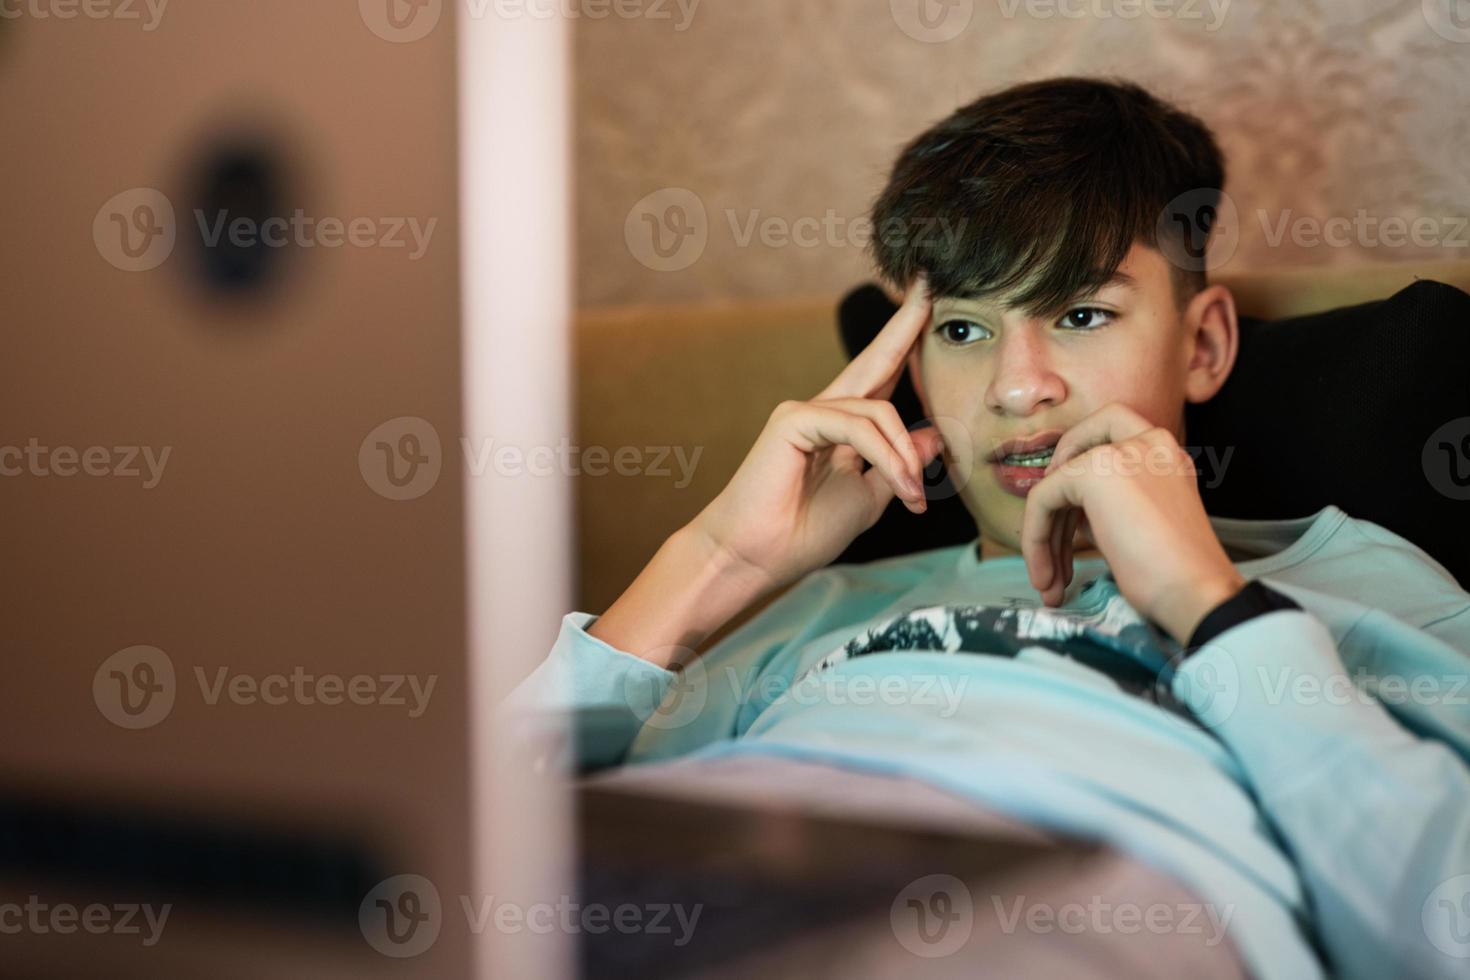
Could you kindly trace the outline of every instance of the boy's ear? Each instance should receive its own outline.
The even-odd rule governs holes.
[[[1233,296],[1226,286],[1215,284],[1201,291],[1191,299],[1184,312],[1183,325],[1186,335],[1186,347],[1190,352],[1187,364],[1184,390],[1186,399],[1190,403],[1206,403],[1220,390],[1233,368],[1239,349],[1239,333],[1237,313]]]

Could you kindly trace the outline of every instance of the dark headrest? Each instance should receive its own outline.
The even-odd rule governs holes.
[[[1353,517],[1377,523],[1421,547],[1464,583],[1470,582],[1470,356],[1470,294],[1441,283],[1421,279],[1385,300],[1276,322],[1242,318],[1240,348],[1234,371],[1214,400],[1186,408],[1186,446],[1196,458],[1203,503],[1211,516],[1281,520],[1307,516],[1333,503]],[[875,527],[858,538],[839,561],[864,561],[972,540],[977,531],[937,463],[925,480],[931,488],[943,488],[927,514],[918,518],[896,501]],[[851,292],[838,307],[841,337],[850,356],[866,346],[897,309],[882,290],[870,283]],[[924,416],[906,373],[892,399],[911,426]]]

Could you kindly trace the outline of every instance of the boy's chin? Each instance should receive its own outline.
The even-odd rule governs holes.
[[[994,497],[979,504],[967,500],[966,504],[979,529],[982,554],[991,555],[1021,554],[1020,537],[1026,500],[997,490]],[[1077,529],[1073,540],[1074,558],[1084,552],[1095,552],[1096,545],[1084,521]]]

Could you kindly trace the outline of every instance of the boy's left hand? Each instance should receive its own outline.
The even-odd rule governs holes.
[[[1107,562],[1122,594],[1138,611],[1183,644],[1208,612],[1247,583],[1230,561],[1209,522],[1200,497],[1194,463],[1171,432],[1146,420],[1124,404],[1111,402],[1063,434],[1041,481],[1034,485],[1026,497],[1020,541],[1030,580],[1048,606],[1059,605],[1072,578],[1072,538],[1084,513],[1093,540]]]

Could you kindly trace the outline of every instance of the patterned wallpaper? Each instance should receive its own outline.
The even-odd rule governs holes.
[[[576,221],[581,306],[832,295],[868,275],[865,216],[899,147],[921,129],[979,94],[1011,83],[1061,74],[1123,75],[1201,115],[1216,130],[1227,156],[1237,232],[1209,261],[1228,270],[1470,255],[1470,0],[643,0],[578,0]]]

